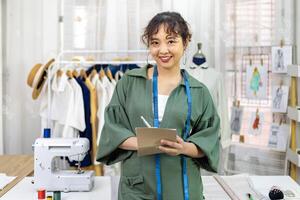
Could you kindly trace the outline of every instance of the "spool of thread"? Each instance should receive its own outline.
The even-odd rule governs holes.
[[[61,200],[61,192],[59,191],[54,191],[53,196],[53,200]]]
[[[46,193],[45,189],[39,189],[38,192],[38,200],[44,200],[45,199],[45,195]]]
[[[51,129],[49,128],[45,128],[44,130],[43,137],[46,138],[50,138],[51,136]]]
[[[284,199],[284,195],[283,193],[278,187],[274,186],[270,189],[269,194],[269,198],[272,200],[277,200]]]
[[[47,200],[52,200],[52,196],[47,196]]]

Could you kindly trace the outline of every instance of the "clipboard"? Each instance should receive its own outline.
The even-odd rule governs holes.
[[[138,127],[134,130],[136,130],[137,141],[138,145],[138,156],[153,155],[153,154],[162,153],[158,148],[160,146],[160,142],[162,139],[169,140],[174,142],[178,141],[176,139],[177,132],[176,129],[158,128],[152,128]]]

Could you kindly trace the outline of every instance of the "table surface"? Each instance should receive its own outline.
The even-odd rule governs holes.
[[[77,192],[61,193],[62,200],[92,200],[101,198],[107,200],[117,200],[117,195],[116,193],[118,185],[117,177],[95,177],[95,185],[91,192]],[[294,191],[299,191],[296,195],[300,197],[300,186],[288,176],[251,176],[249,177],[254,184],[255,189],[259,191],[266,196],[267,196],[269,189],[274,185],[281,187],[283,189],[290,189]],[[26,177],[2,197],[1,200],[29,199],[37,199],[37,194],[32,183],[33,177]],[[216,181],[212,176],[204,176],[202,177],[204,188],[204,195],[206,200],[231,200],[226,193]],[[225,180],[231,176],[223,177]],[[294,198],[292,200],[300,199],[300,198]],[[245,196],[245,200],[247,199]]]
[[[25,177],[33,174],[33,156],[31,155],[1,155],[0,158],[0,173],[4,173],[8,176],[15,176],[16,178],[11,182],[2,190],[0,192],[0,197],[2,196],[12,188],[20,181]]]

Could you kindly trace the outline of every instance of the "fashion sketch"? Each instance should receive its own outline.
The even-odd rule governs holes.
[[[233,106],[231,109],[231,119],[230,124],[231,130],[233,134],[239,134],[241,129],[242,117],[243,113],[243,109],[244,108],[240,107]]]
[[[286,151],[286,149],[288,142],[288,137],[289,127],[287,124],[283,123],[272,123],[270,129],[269,137],[268,146],[272,148],[275,148],[282,151]]]
[[[270,128],[270,133],[269,137],[268,146],[271,147],[275,148],[277,147],[278,139],[278,134],[280,127],[278,124],[273,123]]]
[[[266,99],[267,97],[267,90],[268,76],[267,71],[268,67],[267,66],[259,65],[248,65],[246,68],[246,96],[251,99]]]
[[[277,51],[275,55],[275,67],[277,71],[283,71],[284,69],[284,55],[282,49],[277,49]]]
[[[262,130],[263,122],[264,118],[263,113],[262,113],[258,111],[251,113],[251,117],[249,123],[248,134],[253,135],[260,135]]]
[[[282,101],[283,91],[281,87],[278,87],[276,90],[274,99],[273,100],[273,107],[277,109],[279,109]]]
[[[251,77],[250,87],[253,92],[254,96],[256,96],[258,91],[260,87],[261,85],[262,87],[261,77],[257,67],[255,67],[253,71],[252,78]]]
[[[288,86],[281,85],[277,85],[272,88],[272,111],[274,112],[278,112],[283,113],[287,112],[288,97],[288,93],[289,91]]]
[[[276,47],[272,47],[272,73],[287,73],[287,66],[291,64],[292,64],[292,46],[281,46],[283,47],[278,46]]]

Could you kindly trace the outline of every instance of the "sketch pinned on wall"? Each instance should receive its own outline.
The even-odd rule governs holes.
[[[289,127],[287,124],[284,124],[272,123],[270,128],[270,132],[269,137],[268,146],[272,148],[275,148],[281,151],[285,151],[286,150],[288,137]]]
[[[264,116],[262,112],[258,112],[260,111],[258,109],[257,111],[252,113],[251,116],[249,123],[248,130],[248,134],[251,135],[260,135],[262,131],[262,127],[264,119]]]
[[[285,46],[279,47],[281,46],[274,46],[276,47],[272,47],[272,72],[275,73],[287,73],[287,66],[291,64],[292,64],[292,46]]]
[[[268,80],[267,71],[267,66],[259,65],[248,65],[246,68],[246,77],[247,75],[246,81],[247,79],[246,86],[246,95],[248,98],[255,99],[266,99],[267,97],[267,84]]]
[[[288,86],[280,85],[275,85],[277,86],[273,86],[272,91],[272,112],[285,113],[287,112],[288,98],[289,88]]]
[[[243,108],[239,106],[233,106],[231,109],[231,117],[230,124],[231,130],[233,134],[240,134],[241,127],[242,121],[243,112]]]

